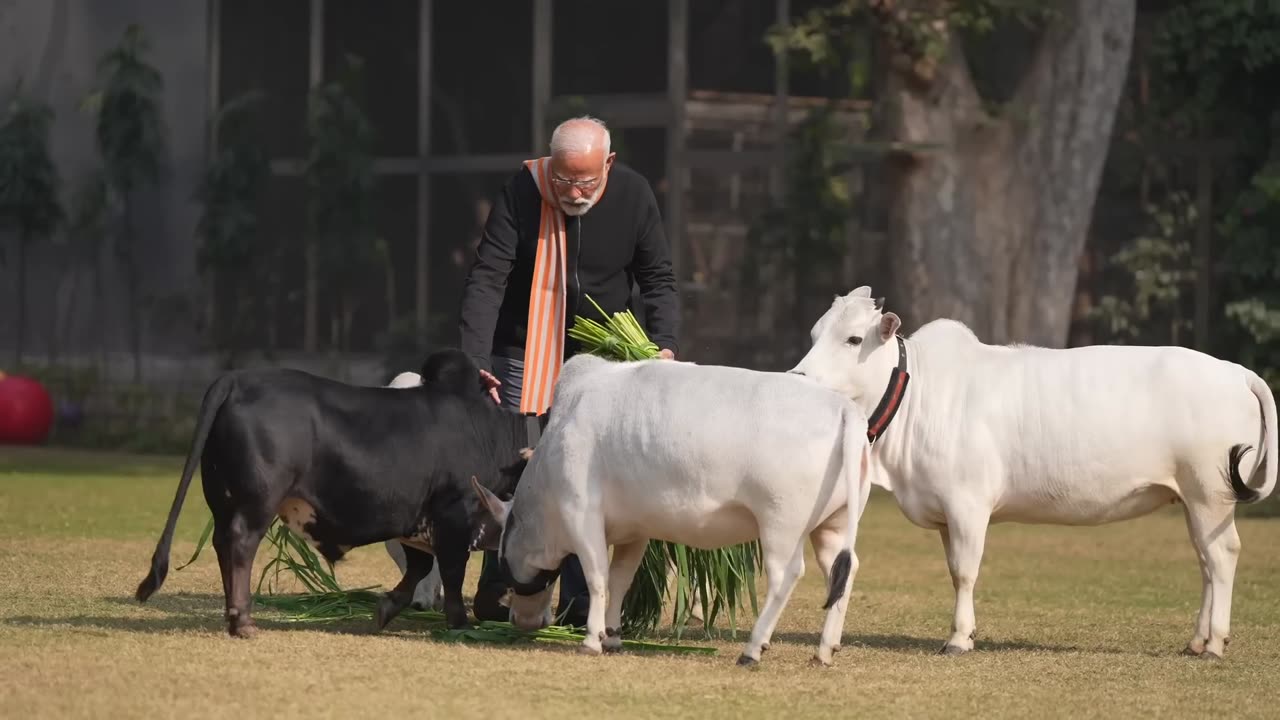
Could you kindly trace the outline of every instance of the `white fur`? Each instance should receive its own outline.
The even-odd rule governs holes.
[[[934,320],[906,339],[910,380],[901,409],[872,449],[872,482],[891,491],[911,523],[940,530],[956,592],[953,633],[943,650],[952,654],[971,650],[975,628],[973,595],[989,523],[1010,522],[1091,526],[1138,517],[1175,502],[1183,502],[1192,541],[1200,559],[1203,582],[1202,606],[1188,651],[1221,656],[1228,640],[1232,587],[1240,543],[1234,524],[1234,496],[1226,477],[1229,449],[1238,443],[1252,446],[1239,465],[1243,479],[1261,473],[1263,456],[1268,461],[1259,494],[1265,498],[1276,485],[1278,455],[1275,400],[1264,382],[1248,368],[1181,347],[1095,346],[1066,349],[984,345],[966,326],[951,320]],[[893,334],[900,325],[896,315],[877,310],[866,285],[837,300],[812,328],[812,348],[793,370],[847,395],[870,414],[879,402],[899,356]]]
[[[621,626],[621,604],[651,538],[702,548],[716,548],[761,539],[768,594],[740,663],[757,662],[804,567],[803,541],[807,535],[829,584],[832,564],[844,550],[850,554],[851,571],[825,621],[816,658],[827,665],[839,644],[850,589],[858,563],[852,547],[870,486],[866,481],[866,417],[853,403],[812,382],[783,374],[666,361],[614,362],[579,354],[566,363],[556,387],[551,419],[511,501],[504,503],[474,484],[503,527],[503,556],[517,582],[530,582],[539,569],[552,569],[570,552],[580,557],[590,595],[584,652],[595,653],[620,646],[621,640],[604,632]],[[550,589],[531,597],[512,596],[512,621],[523,628],[539,627],[551,601]],[[517,521],[507,537],[507,513]]]
[[[433,563],[430,573],[415,587],[411,606],[421,609],[441,610],[443,606],[443,592],[438,563]],[[406,571],[406,560],[404,551],[399,540],[389,540],[384,543],[386,550],[396,564],[402,574]],[[407,388],[421,385],[421,376],[414,372],[401,372],[386,386],[390,388]]]

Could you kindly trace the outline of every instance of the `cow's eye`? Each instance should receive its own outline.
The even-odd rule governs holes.
[[[862,342],[862,338],[857,336],[851,336],[846,339],[847,344],[854,346],[858,345]]]

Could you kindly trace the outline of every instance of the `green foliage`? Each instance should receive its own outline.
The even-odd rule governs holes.
[[[50,154],[48,137],[55,114],[47,105],[30,101],[18,94],[9,107],[0,130],[0,230],[11,229],[16,232],[18,244],[18,281],[16,285],[17,332],[14,350],[16,362],[22,359],[26,335],[27,305],[27,249],[32,242],[49,237],[65,217],[59,197],[61,180]],[[0,263],[4,260],[3,248],[0,244]]]
[[[163,82],[160,72],[145,60],[151,45],[139,25],[131,24],[125,30],[118,45],[104,53],[98,64],[99,77],[105,87],[87,97],[86,106],[95,116],[95,139],[106,177],[113,191],[121,197],[121,231],[116,234],[115,254],[125,271],[125,286],[128,299],[129,329],[134,361],[133,382],[141,383],[141,319],[142,303],[139,295],[142,281],[138,264],[133,210],[135,190],[160,181],[166,148],[160,105]]]
[[[804,269],[823,263],[837,262],[844,252],[845,236],[853,209],[853,194],[846,178],[853,149],[841,136],[843,130],[834,120],[834,112],[828,105],[815,110],[791,132],[788,142],[785,190],[782,205],[764,210],[751,230],[752,238],[760,248]]]
[[[1205,127],[1230,128],[1235,136],[1258,129],[1259,120],[1265,121],[1266,113],[1258,110],[1267,107],[1271,97],[1255,90],[1280,81],[1280,4],[1271,0],[1183,0],[1173,4],[1161,18],[1152,38],[1151,56],[1157,72],[1153,74],[1153,115],[1166,132],[1190,135]]]
[[[1178,343],[1191,329],[1190,319],[1180,311],[1183,300],[1189,296],[1195,281],[1191,252],[1191,238],[1196,219],[1195,206],[1185,193],[1174,193],[1168,198],[1165,205],[1148,207],[1150,231],[1134,239],[1108,259],[1109,265],[1120,272],[1125,279],[1123,294],[1103,294],[1087,318],[1098,323],[1103,333],[1113,342]]]
[[[1013,21],[1033,27],[1057,16],[1058,10],[1040,0],[963,0],[909,5],[873,0],[840,0],[830,4],[812,8],[785,26],[773,26],[765,38],[775,53],[793,53],[798,59],[815,67],[836,66],[847,69],[851,82],[851,92],[858,93],[865,89],[872,41],[867,32],[872,30],[895,51],[912,62],[937,62],[947,53],[953,33],[983,34],[994,30],[998,23]]]
[[[260,93],[252,92],[237,98],[226,105],[216,114],[215,123],[218,140],[218,150],[202,179],[194,197],[205,207],[195,230],[203,242],[197,254],[197,263],[201,270],[235,271],[251,268],[262,252],[261,239],[258,235],[259,221],[257,201],[270,174],[269,160],[264,149],[256,139],[253,126],[254,114],[262,97]]]
[[[126,28],[119,44],[104,54],[99,62],[98,70],[105,87],[88,98],[88,106],[96,112],[95,138],[109,178],[118,192],[126,195],[140,186],[157,182],[160,178],[163,158],[166,148],[160,103],[163,81],[160,72],[143,57],[150,51],[150,43],[139,25],[131,24]]]
[[[346,347],[358,284],[371,273],[384,270],[389,262],[389,251],[385,239],[378,237],[373,218],[373,203],[376,181],[373,169],[375,137],[373,127],[362,107],[363,61],[349,53],[337,78],[312,90],[308,103],[307,130],[310,146],[305,171],[308,194],[308,233],[315,242],[321,285],[338,300],[333,323],[338,330],[335,345]]]
[[[1219,232],[1232,240],[1220,264],[1226,280],[1226,293],[1230,299],[1225,306],[1225,313],[1235,327],[1227,327],[1227,335],[1238,343],[1241,362],[1259,372],[1275,388],[1280,389],[1280,243],[1276,236],[1280,223],[1280,160],[1274,160],[1256,174],[1247,189],[1238,195],[1219,227]]]
[[[1228,136],[1235,144],[1235,158],[1220,159],[1214,166],[1215,256],[1214,299],[1217,305],[1211,329],[1216,353],[1238,361],[1262,373],[1274,387],[1280,387],[1280,297],[1276,289],[1280,274],[1280,245],[1273,236],[1280,220],[1280,75],[1280,2],[1256,0],[1182,0],[1169,4],[1154,26],[1148,62],[1150,70],[1150,103],[1135,125],[1135,132],[1169,142],[1198,142],[1200,138]],[[1176,159],[1151,155],[1145,159],[1147,176],[1167,185],[1169,193],[1186,193],[1191,182]]]
[[[87,173],[80,178],[73,189],[67,226],[68,237],[73,250],[73,256],[87,263],[94,261],[104,240],[110,236],[113,221],[118,218],[122,210],[120,197],[109,183],[105,171],[99,168]]]
[[[0,230],[16,230],[21,242],[29,242],[50,236],[66,218],[59,198],[61,179],[50,153],[50,131],[55,115],[50,107],[18,95],[10,103],[0,130]]]
[[[279,248],[260,233],[259,201],[270,176],[269,160],[255,133],[254,121],[262,96],[255,91],[238,97],[219,110],[215,119],[218,148],[195,194],[195,198],[204,207],[195,231],[202,242],[197,252],[197,268],[214,278],[215,297],[224,300],[217,305],[228,310],[217,314],[213,331],[214,345],[229,354],[228,365],[234,365],[237,354],[248,350],[255,320],[266,315],[261,306],[269,280],[270,265],[267,261]]]

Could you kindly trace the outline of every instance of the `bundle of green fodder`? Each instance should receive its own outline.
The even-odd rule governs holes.
[[[273,555],[261,572],[254,593],[254,602],[280,611],[290,623],[329,623],[345,621],[374,621],[381,590],[375,586],[345,589],[338,582],[331,566],[321,560],[304,540],[276,519],[265,535]],[[585,636],[566,626],[551,626],[535,631],[521,631],[508,622],[485,621],[469,627],[450,629],[442,612],[407,609],[397,617],[427,631],[437,640],[499,644],[551,643],[580,644]],[[623,648],[638,651],[672,652],[682,654],[716,654],[716,648],[690,646],[623,639]],[[276,593],[281,574],[298,581],[307,591],[300,593]],[[211,517],[193,555],[178,571],[195,561],[209,537],[213,526]]]
[[[657,540],[649,542],[641,565],[624,600],[622,613],[624,630],[630,633],[642,634],[653,631],[660,621],[663,607],[668,599],[674,600],[673,624],[678,636],[687,624],[693,602],[701,607],[706,628],[710,629],[720,612],[728,612],[732,629],[736,629],[738,610],[742,609],[744,592],[750,601],[753,613],[758,613],[755,579],[761,563],[758,541],[714,550],[703,550]],[[584,352],[617,361],[638,361],[658,358],[660,350],[647,336],[629,310],[608,315],[594,300],[586,296],[606,323],[578,316],[568,334],[580,343]],[[674,598],[669,598],[668,570],[675,569]]]

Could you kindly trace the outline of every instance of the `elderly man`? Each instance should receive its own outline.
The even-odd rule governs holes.
[[[552,133],[549,156],[528,161],[505,185],[492,206],[464,288],[460,314],[461,346],[477,363],[496,403],[505,403],[526,414],[540,415],[547,411],[562,362],[579,349],[567,333],[576,314],[604,321],[585,298],[588,294],[608,314],[630,308],[633,284],[639,287],[644,327],[665,360],[676,358],[680,308],[668,245],[654,194],[645,178],[614,159],[607,127],[595,118],[581,117],[562,122]],[[565,623],[584,626],[589,598],[578,558],[569,556],[562,568],[558,616],[568,610]],[[487,553],[473,606],[477,619],[506,620],[506,608],[497,602],[507,591],[493,552]]]

